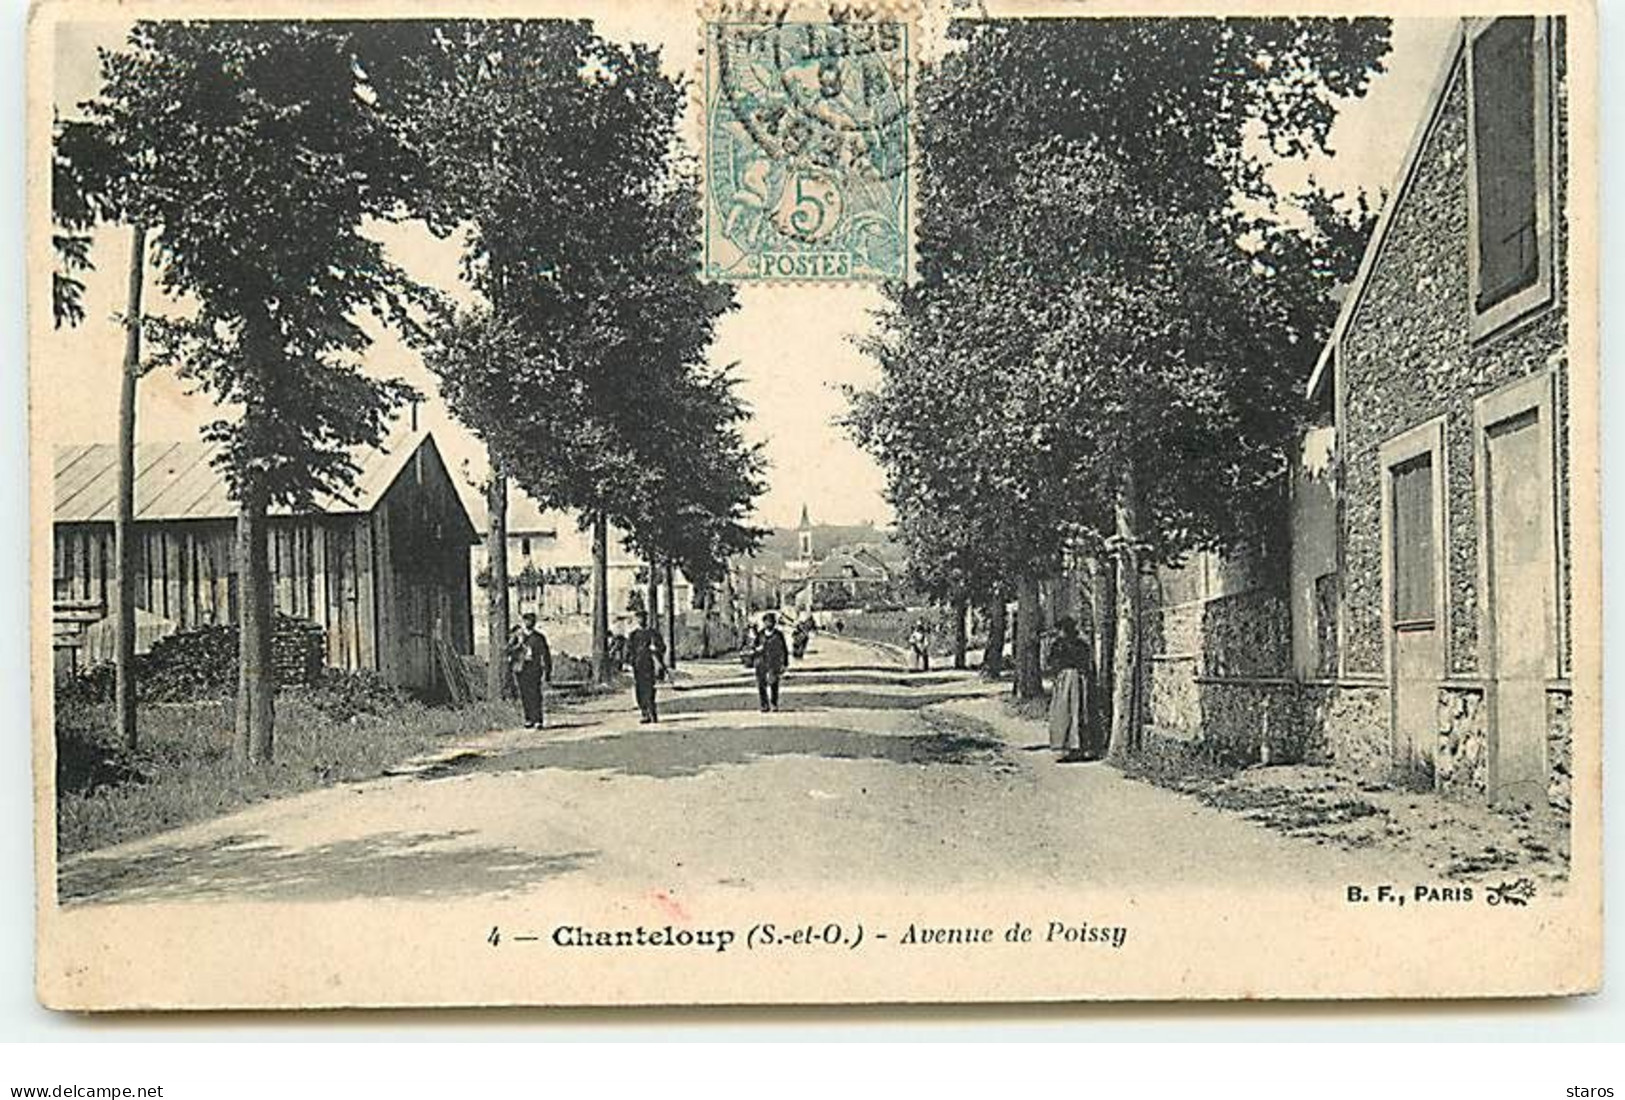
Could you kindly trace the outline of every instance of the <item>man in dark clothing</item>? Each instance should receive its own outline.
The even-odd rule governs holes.
[[[641,722],[646,724],[658,721],[655,685],[657,677],[665,674],[665,643],[659,632],[648,627],[648,613],[640,611],[637,615],[638,626],[627,638],[626,648],[634,679],[635,695],[642,714]]]
[[[525,728],[543,728],[545,721],[542,684],[551,680],[552,663],[550,650],[546,638],[536,627],[537,616],[528,611],[522,616],[523,625],[514,635],[509,647],[509,662],[517,683],[524,713]]]
[[[781,680],[790,658],[788,644],[777,626],[777,618],[773,613],[763,615],[763,628],[758,636],[754,652],[754,664],[761,711],[765,713],[779,710],[779,697]]]

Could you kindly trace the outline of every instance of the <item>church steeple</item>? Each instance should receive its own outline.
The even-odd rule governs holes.
[[[809,562],[813,560],[812,529],[808,509],[804,502],[802,509],[798,530],[799,555],[802,560]]]

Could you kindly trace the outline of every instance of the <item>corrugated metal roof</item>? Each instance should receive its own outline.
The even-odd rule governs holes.
[[[212,462],[222,449],[218,444],[196,441],[139,443],[136,449],[135,504],[137,521],[231,518],[236,515],[237,507],[229,495],[226,479]],[[54,519],[58,522],[111,522],[114,517],[117,486],[117,449],[113,443],[63,445],[56,448],[54,471]],[[317,510],[332,514],[370,512],[414,453],[431,439],[427,432],[402,429],[392,433],[381,448],[360,448],[352,454],[360,470],[347,501],[327,495],[317,500]],[[275,509],[273,514],[287,514],[288,509]]]

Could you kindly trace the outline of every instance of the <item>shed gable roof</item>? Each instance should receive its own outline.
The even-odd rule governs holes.
[[[238,506],[229,494],[226,478],[213,463],[222,450],[221,445],[195,440],[138,444],[136,449],[135,518],[139,521],[164,521],[235,518]],[[57,446],[54,458],[54,521],[59,522],[111,522],[114,517],[117,488],[117,448],[111,442]],[[316,511],[332,515],[372,512],[414,454],[426,446],[438,452],[429,433],[403,430],[391,434],[380,448],[358,448],[352,456],[360,470],[347,499],[325,494],[316,501]],[[290,509],[278,508],[272,514],[290,514]]]

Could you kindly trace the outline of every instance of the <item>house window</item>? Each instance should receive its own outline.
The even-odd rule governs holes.
[[[1469,138],[1472,164],[1469,179],[1472,220],[1470,254],[1475,336],[1486,334],[1551,299],[1550,54],[1547,20],[1530,17],[1507,17],[1486,21],[1472,32],[1469,57]]]
[[[1435,565],[1432,455],[1425,453],[1393,467],[1391,471],[1392,485],[1393,622],[1397,625],[1431,624],[1435,617]]]
[[[532,545],[530,537],[521,537],[520,546],[521,556],[527,558],[531,557],[532,553]]]

